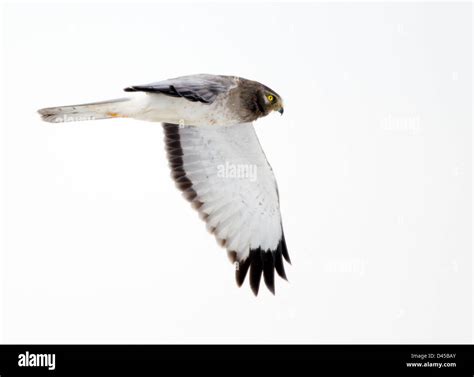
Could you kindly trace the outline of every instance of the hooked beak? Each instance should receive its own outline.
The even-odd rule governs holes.
[[[278,111],[282,116],[284,112],[284,108],[282,107],[278,110]]]

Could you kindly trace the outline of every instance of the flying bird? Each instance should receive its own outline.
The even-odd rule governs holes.
[[[248,273],[251,290],[257,295],[262,275],[266,286],[275,294],[274,272],[287,281],[283,259],[290,263],[280,213],[278,188],[274,175],[257,138],[252,122],[275,111],[283,115],[283,101],[275,91],[258,82],[233,76],[198,74],[170,79],[145,85],[130,86],[123,90],[130,93],[130,97],[86,104],[45,108],[38,111],[45,122],[61,122],[115,118],[130,118],[163,123],[167,155],[172,176],[178,188],[206,222],[208,229],[226,250],[230,259],[236,266],[236,283],[241,287]]]

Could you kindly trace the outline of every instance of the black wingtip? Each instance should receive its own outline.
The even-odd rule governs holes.
[[[285,280],[288,281],[285,271],[283,261],[281,244],[280,242],[278,249],[272,253],[274,253],[273,258],[274,256],[274,259],[275,269],[280,277]]]
[[[284,241],[282,237],[276,250],[262,250],[260,247],[256,249],[251,249],[248,256],[245,260],[238,262],[236,266],[236,281],[238,286],[241,287],[245,280],[248,270],[249,274],[250,287],[255,296],[258,296],[262,275],[266,286],[271,293],[275,296],[275,270],[279,276],[288,282],[283,263],[284,251]]]
[[[245,279],[250,266],[251,258],[249,257],[245,260],[237,263],[236,268],[236,281],[238,286],[241,287]]]
[[[273,295],[275,295],[275,291],[274,276],[275,266],[273,254],[271,251],[261,251],[261,253],[263,264],[263,270],[264,280],[267,287]]]
[[[251,261],[250,264],[250,285],[253,292],[257,297],[259,289],[262,274],[263,270],[263,263],[261,255],[261,250],[259,247],[258,249],[250,251],[251,255],[250,256]]]
[[[127,87],[123,89],[125,92],[135,92],[138,90],[134,88],[136,87],[131,86],[133,87]]]
[[[291,265],[291,261],[288,252],[285,237],[283,233],[282,234],[282,238],[280,242],[281,244],[282,250],[282,254],[286,261]]]

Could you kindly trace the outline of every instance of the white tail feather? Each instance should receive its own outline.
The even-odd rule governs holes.
[[[123,98],[107,101],[77,105],[53,107],[38,110],[38,111],[44,121],[54,123],[77,121],[81,121],[103,119],[127,116],[122,111],[124,102],[129,102],[130,98]]]

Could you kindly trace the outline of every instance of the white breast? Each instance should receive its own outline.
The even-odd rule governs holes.
[[[133,118],[147,121],[199,126],[220,125],[230,125],[238,123],[238,118],[227,108],[225,99],[221,98],[217,98],[212,104],[208,104],[200,102],[193,102],[180,97],[174,97],[167,95],[155,93],[143,93],[135,93],[128,106],[127,116]]]

